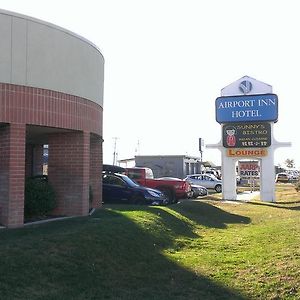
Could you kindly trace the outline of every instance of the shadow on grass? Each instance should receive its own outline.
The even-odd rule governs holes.
[[[152,215],[157,216],[156,225],[156,231],[160,236],[162,240],[162,243],[167,242],[166,246],[170,245],[168,241],[170,234],[174,237],[175,236],[182,236],[190,238],[195,238],[199,236],[193,232],[194,228],[193,223],[189,219],[183,218],[181,214],[176,214],[176,210],[174,209],[178,204],[176,205],[171,205],[166,207],[158,206],[155,207],[151,206],[146,206],[142,205],[138,206],[134,205],[119,205],[115,206],[111,205],[112,209],[117,208],[117,211],[124,212],[132,212],[141,211],[149,213]],[[154,229],[154,224],[151,225],[151,230]],[[165,229],[165,231],[161,231],[160,229]],[[143,227],[147,230],[147,226]],[[152,235],[156,233],[152,231]]]
[[[249,201],[248,204],[260,206],[265,206],[269,207],[280,208],[290,210],[296,210],[294,211],[300,210],[300,201],[284,202],[255,202]],[[294,204],[298,204],[299,205],[294,205]]]
[[[161,207],[133,206],[123,205],[118,207],[118,211],[142,210],[151,212],[160,215],[161,222],[167,227],[171,228],[175,235],[181,235],[189,237],[197,237],[193,232],[193,223],[207,227],[223,229],[227,227],[227,224],[249,224],[252,220],[248,217],[242,216],[230,213],[208,203],[199,201],[183,200],[184,201],[168,206],[167,205],[168,211]],[[177,217],[172,211],[178,213]],[[186,218],[179,218],[178,215],[185,217]]]
[[[208,203],[203,202],[199,201],[186,201],[173,206],[172,205],[172,209],[181,214],[200,225],[208,227],[219,228],[226,228],[228,224],[249,224],[251,221],[251,219],[247,217],[234,214],[225,211]]]
[[[206,277],[199,275],[170,260],[163,255],[161,250],[174,242],[174,236],[164,228],[164,224],[155,231],[149,224],[149,228],[140,226],[129,218],[125,212],[121,212],[118,205],[116,208],[99,210],[92,217],[78,218],[13,230],[4,230],[0,232],[0,263],[1,267],[0,280],[1,298],[6,299],[155,299],[246,299],[235,291],[220,285]],[[214,225],[220,226],[226,222],[239,222],[244,220],[214,210],[222,220]],[[165,223],[172,222],[175,227],[172,233],[182,234],[179,228],[180,224],[175,219],[162,212]],[[205,206],[198,204],[193,219],[209,224],[196,215],[202,212]],[[183,214],[192,215],[191,211],[178,205],[171,208]],[[149,217],[158,211],[149,207]],[[182,231],[186,233],[191,229],[187,227]],[[161,235],[156,234],[160,229]],[[213,208],[206,207],[206,211]]]

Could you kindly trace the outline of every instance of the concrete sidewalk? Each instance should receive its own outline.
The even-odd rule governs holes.
[[[237,200],[244,201],[250,201],[256,197],[260,195],[260,191],[252,191],[254,192],[249,191],[245,191],[245,192],[238,194],[237,195]]]

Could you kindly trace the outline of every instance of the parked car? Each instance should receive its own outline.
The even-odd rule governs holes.
[[[299,178],[299,174],[298,170],[287,170],[286,173],[288,174],[290,181],[297,181]]]
[[[218,179],[221,180],[221,172],[219,170],[213,169],[206,169],[202,171],[201,170],[200,174],[209,174],[214,176]]]
[[[202,186],[208,189],[213,189],[217,192],[220,193],[222,190],[222,181],[216,178],[215,176],[207,174],[191,174],[193,175],[189,175],[184,179],[186,180],[192,184],[194,184]]]
[[[167,180],[168,181],[172,181],[172,180],[176,182],[179,182],[184,181],[186,186],[188,187],[187,190],[189,190],[185,193],[184,197],[180,197],[183,199],[189,198],[193,198],[193,192],[191,184],[187,181],[176,177],[159,177],[161,178],[157,178],[157,180],[161,180],[163,181]]]
[[[118,173],[125,174],[125,169],[119,166],[106,164],[103,164],[102,168],[103,172],[112,173]]]
[[[109,173],[103,173],[102,177],[103,193],[103,203],[124,203],[137,204],[160,205],[164,205],[168,204],[168,199],[161,191],[141,186],[135,182],[127,176],[123,174]]]
[[[208,195],[208,191],[205,187],[193,184],[191,184],[191,190],[192,192],[190,198],[194,198],[194,199],[200,196],[204,196]]]
[[[167,177],[158,178],[154,178],[152,169],[145,167],[134,167],[132,168],[126,168],[126,175],[135,180],[139,184],[146,187],[156,189],[162,191],[170,201],[172,203],[177,203],[179,199],[187,198],[190,194],[191,190],[190,184],[186,181],[179,178]]]
[[[275,180],[276,184],[278,182],[289,182],[289,175],[287,173],[281,172],[282,173],[277,173],[276,176]]]

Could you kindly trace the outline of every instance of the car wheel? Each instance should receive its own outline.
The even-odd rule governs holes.
[[[170,189],[166,188],[159,188],[159,190],[163,192],[167,199],[167,203],[165,204],[168,204],[175,203],[175,199],[174,194]]]
[[[145,204],[145,200],[143,196],[139,194],[136,194],[132,197],[131,202],[133,204],[140,205]]]
[[[174,196],[172,203],[176,204],[176,202],[177,204],[179,200],[175,197]]]
[[[216,185],[215,187],[215,191],[218,193],[222,192],[222,186],[220,185]]]
[[[199,192],[195,191],[193,191],[192,196],[193,199],[199,198],[197,197],[200,196]]]

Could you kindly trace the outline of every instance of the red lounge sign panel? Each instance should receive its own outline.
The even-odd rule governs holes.
[[[240,149],[236,148],[238,149],[228,149],[227,152],[227,156],[230,157],[264,157],[268,155],[268,153],[267,149],[263,148],[249,149]]]

